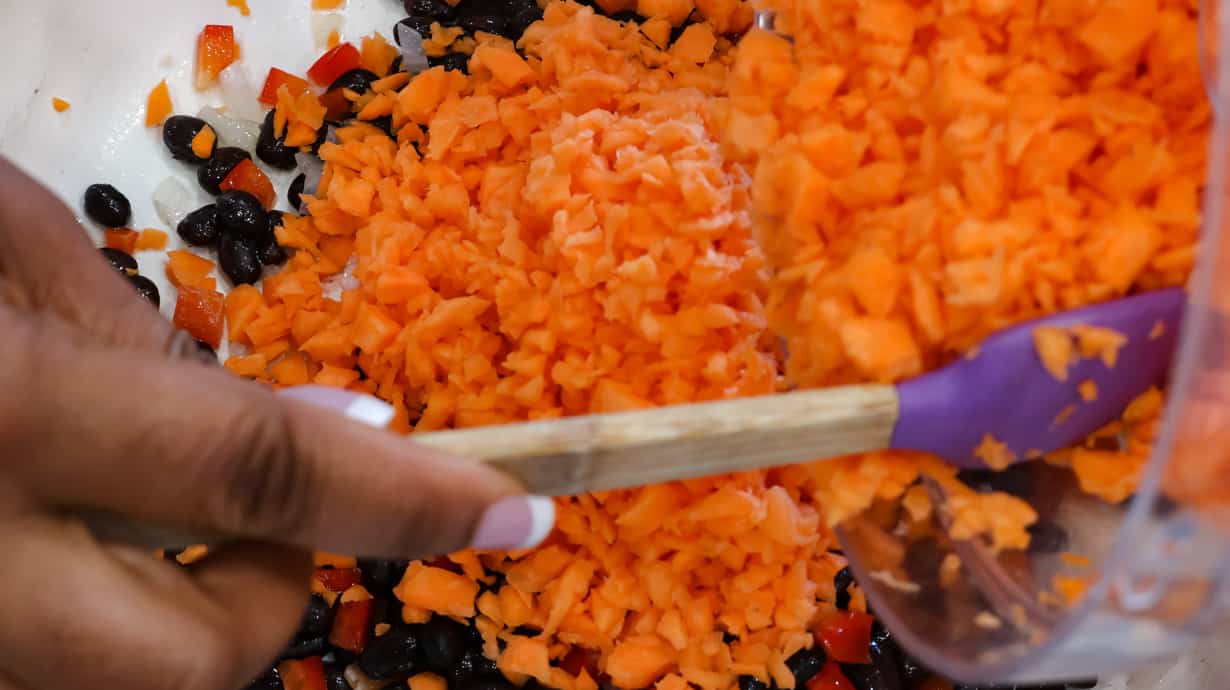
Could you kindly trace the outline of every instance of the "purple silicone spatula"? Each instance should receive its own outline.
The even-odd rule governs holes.
[[[1168,289],[1057,314],[1010,328],[987,338],[975,355],[900,385],[846,386],[688,405],[414,435],[413,442],[493,465],[519,479],[529,491],[542,495],[567,495],[747,470],[889,448],[929,451],[962,468],[985,467],[975,450],[988,434],[1020,460],[1071,445],[1118,417],[1129,402],[1165,377],[1174,351],[1185,300],[1183,289]],[[1066,381],[1058,380],[1044,369],[1034,346],[1033,331],[1042,325],[1067,329],[1079,325],[1109,328],[1127,337],[1112,368],[1098,358],[1080,359],[1070,367]],[[105,525],[92,520],[109,537],[149,545],[178,546],[200,542],[201,536],[139,529],[112,520]],[[1077,386],[1087,380],[1096,385],[1096,399],[1083,400]]]

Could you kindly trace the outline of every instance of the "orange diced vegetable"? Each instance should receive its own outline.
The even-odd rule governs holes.
[[[56,112],[62,113],[68,110],[72,106],[68,101],[58,97],[54,97],[52,100],[53,107]]]
[[[168,240],[168,236],[166,232],[157,229],[147,228],[140,232],[135,244],[135,250],[161,250],[166,248]]]
[[[129,254],[133,254],[137,248],[139,233],[134,230],[126,228],[109,229],[104,230],[105,245],[110,248],[119,250]]]
[[[1051,326],[1043,326],[1034,329],[1032,333],[1035,350],[1043,366],[1056,380],[1066,381],[1068,377],[1068,370],[1074,360],[1074,347],[1072,339],[1066,330]]]
[[[224,296],[216,291],[181,284],[172,322],[176,327],[185,330],[195,338],[207,343],[216,349],[221,344],[224,325]]]
[[[215,150],[217,139],[216,135],[211,126],[205,125],[193,138],[190,145],[193,153],[200,161],[208,160],[213,154]]]
[[[147,99],[146,116],[146,126],[161,126],[173,113],[173,107],[167,84],[164,79],[151,91]]]
[[[190,286],[195,287],[202,287],[209,279],[214,267],[214,263],[187,250],[175,250],[168,253],[169,260],[166,269],[167,275],[172,284],[178,287]]]

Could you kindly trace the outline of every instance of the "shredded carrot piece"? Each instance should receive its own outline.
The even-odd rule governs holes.
[[[1113,368],[1117,362],[1118,350],[1128,341],[1126,336],[1110,328],[1077,325],[1071,328],[1072,333],[1076,336],[1081,357],[1100,357],[1107,367]]]
[[[146,116],[146,126],[161,126],[174,111],[167,83],[164,79],[150,93],[147,101]]]
[[[1076,405],[1067,405],[1056,415],[1051,424],[1051,428],[1061,426],[1076,410]]]
[[[1059,554],[1060,560],[1066,565],[1077,568],[1087,568],[1092,565],[1092,561],[1086,556],[1069,552],[1063,552]]]
[[[341,42],[341,37],[339,32],[337,29],[333,29],[329,34],[327,38],[326,45],[330,50],[338,46]]]
[[[237,8],[243,17],[250,17],[250,10],[248,6],[247,0],[226,0],[228,6]]]
[[[1092,402],[1096,400],[1098,396],[1098,387],[1096,382],[1092,380],[1086,380],[1078,384],[1078,392],[1081,398],[1086,402]]]
[[[52,97],[52,104],[55,112],[62,113],[70,109],[71,105],[68,101],[57,97]]]
[[[1151,340],[1155,340],[1162,337],[1166,333],[1165,323],[1159,319],[1151,328],[1147,337]]]
[[[340,9],[344,7],[346,3],[346,0],[312,0],[312,9],[316,11],[331,11]]]
[[[1006,468],[1016,461],[1017,457],[1015,453],[1010,450],[1005,443],[999,441],[988,432],[974,451],[975,457],[983,460],[990,469],[1001,470]]]
[[[1075,350],[1071,336],[1063,329],[1051,326],[1044,326],[1033,329],[1032,333],[1035,349],[1043,366],[1056,380],[1063,381],[1068,380],[1068,369],[1074,361]]]

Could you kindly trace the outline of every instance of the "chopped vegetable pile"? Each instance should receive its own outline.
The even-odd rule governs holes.
[[[773,0],[775,31],[752,28],[752,7],[742,0],[598,0],[593,8],[569,2],[409,0],[393,44],[376,35],[331,46],[303,75],[273,67],[251,99],[272,109],[260,124],[212,111],[174,117],[164,81],[151,95],[147,120],[217,202],[190,212],[174,179],[160,188],[159,213],[191,247],[213,248],[232,289],[218,290],[213,261],[189,250],[172,250],[166,272],[179,291],[173,320],[210,349],[229,342],[228,369],[271,385],[325,384],[378,395],[396,407],[395,430],[411,432],[640,408],[853,382],[896,382],[968,355],[994,330],[1037,316],[1185,281],[1194,261],[1209,114],[1196,60],[1195,6],[1185,1],[940,3],[870,0],[856,3]],[[500,690],[508,688],[708,690],[949,688],[913,662],[870,615],[830,529],[840,522],[882,546],[870,559],[888,580],[909,588],[900,534],[920,532],[934,512],[920,478],[932,478],[949,493],[950,539],[982,538],[997,551],[1060,551],[1067,536],[1010,488],[1018,471],[961,473],[924,454],[888,451],[799,466],[559,499],[557,529],[541,548],[519,553],[461,553],[412,564],[321,556],[304,627],[275,667],[252,687],[367,689],[405,681],[412,690]],[[1050,454],[1047,463],[1071,469],[1083,490],[1115,503],[1132,495],[1156,433],[1163,395],[1152,389],[1081,447]],[[1123,336],[1105,329],[1035,330],[1038,358],[1055,378],[1096,400],[1093,381],[1067,381],[1071,362],[1097,356],[1112,368]],[[128,230],[127,199],[98,185],[86,196],[90,215],[107,228],[107,260],[137,282],[130,254],[167,238]],[[197,87],[233,80],[239,52],[233,27],[210,25],[198,38]],[[988,433],[976,453],[997,470],[1017,459]],[[278,184],[264,170],[293,171],[288,214],[275,210]],[[1079,599],[1085,580],[1062,575],[1053,596]],[[863,516],[889,503],[902,507],[887,521]],[[960,561],[944,559],[939,577],[956,579]],[[985,611],[973,623],[991,630],[1003,623]]]

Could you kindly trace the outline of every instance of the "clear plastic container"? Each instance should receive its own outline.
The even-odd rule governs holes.
[[[932,543],[908,551],[906,564],[913,586],[876,581],[858,530],[843,529],[842,538],[871,605],[890,626],[906,649],[927,665],[963,682],[1045,682],[1124,672],[1151,662],[1170,660],[1230,621],[1230,384],[1230,268],[1228,201],[1230,194],[1230,105],[1230,79],[1218,80],[1216,75],[1230,75],[1230,50],[1217,50],[1220,37],[1230,37],[1230,12],[1203,7],[1201,50],[1214,113],[1200,262],[1191,282],[1179,353],[1169,381],[1163,431],[1135,497],[1117,507],[1081,493],[1069,472],[1034,462],[999,481],[1016,482],[1041,515],[1065,528],[1069,541],[1056,552],[1015,553],[997,557],[977,542],[954,543],[949,547],[961,560],[961,576],[943,572],[944,553]],[[1073,569],[1060,550],[1088,556],[1092,584],[1077,605],[1062,604],[1051,597],[1053,575]]]

